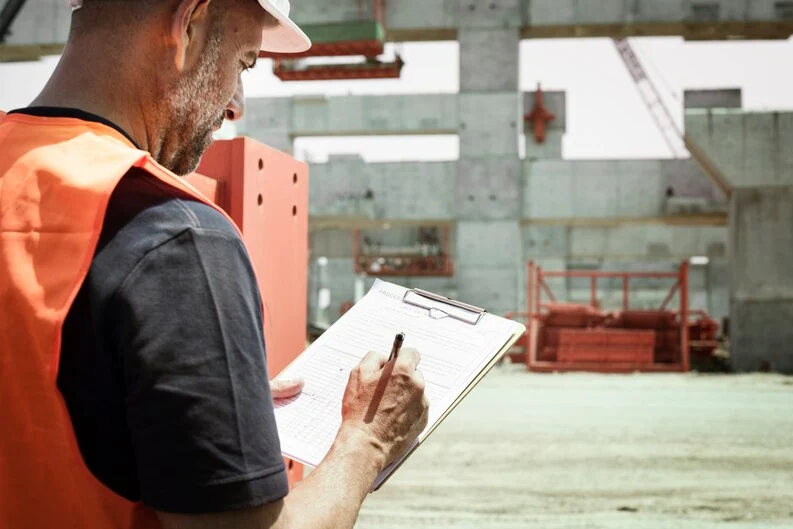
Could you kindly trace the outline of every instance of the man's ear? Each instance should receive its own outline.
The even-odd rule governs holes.
[[[172,17],[170,32],[170,38],[175,47],[175,65],[178,71],[182,71],[197,59],[198,55],[203,49],[203,44],[209,34],[211,23],[209,12],[209,7],[213,0],[180,0]]]

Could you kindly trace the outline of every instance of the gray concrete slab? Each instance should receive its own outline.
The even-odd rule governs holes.
[[[752,0],[747,2],[746,11],[748,20],[773,20],[779,17],[779,13],[777,9],[778,0]]]
[[[570,229],[570,257],[576,258],[596,259],[602,257],[619,261],[643,260],[660,261],[672,261],[688,259],[693,256],[707,256],[711,248],[727,244],[727,227],[697,226],[671,226],[663,224],[636,224],[613,227],[591,227],[575,226]]]
[[[793,156],[786,147],[790,142],[793,131],[793,119],[788,112],[745,112],[733,109],[720,109],[704,111],[695,109],[686,112],[686,131],[709,155],[734,187],[751,187],[773,185],[793,185]]]
[[[731,311],[731,364],[737,372],[769,371],[793,374],[793,321],[793,301],[789,300],[775,301],[747,301],[733,300]]]
[[[530,17],[532,24],[539,25],[560,25],[572,23],[576,18],[576,0],[535,0],[530,3]]]
[[[598,2],[593,2],[590,0],[576,0],[576,20],[586,24],[617,24],[625,22],[627,13],[625,0],[598,0]]]
[[[700,198],[711,201],[724,201],[723,195],[694,160],[688,159],[686,160],[661,160],[660,165],[664,192],[670,187],[673,191],[675,196],[680,197]]]
[[[509,92],[518,90],[518,70],[516,66],[519,62],[519,33],[517,29],[461,29],[458,36],[460,44],[460,92]]]
[[[461,93],[459,97],[459,121],[460,157],[506,156],[511,155],[517,158],[519,134],[522,130],[522,118],[520,112],[519,98],[517,93]]]
[[[561,130],[547,130],[544,143],[537,143],[531,130],[523,136],[525,143],[525,158],[527,161],[548,160],[563,160],[563,141],[565,133]]]
[[[693,108],[703,109],[722,108],[742,108],[742,91],[739,87],[732,89],[721,89],[687,90],[684,91],[684,108],[688,109]]]
[[[505,267],[483,266],[459,266],[456,271],[456,277],[460,300],[486,309],[492,313],[501,315],[518,309],[517,270],[515,266]]]
[[[291,7],[294,18],[304,24],[318,24],[325,23],[329,21],[353,21],[359,18],[362,5],[356,0],[337,0],[331,3],[325,2],[294,2]]]
[[[525,218],[570,218],[577,214],[572,200],[575,162],[560,160],[538,160],[524,163],[524,205],[523,210]]]
[[[517,267],[521,260],[521,242],[520,227],[517,221],[485,221],[481,222],[471,221],[462,221],[457,223],[457,268],[474,267]]]
[[[769,369],[793,373],[793,299],[793,230],[793,186],[737,190],[733,196],[730,218],[730,277],[732,357],[735,368],[739,370],[758,370]]]
[[[321,257],[326,257],[330,259],[350,259],[353,255],[353,234],[352,230],[332,229],[311,231],[309,235],[309,242],[312,260]]]
[[[452,40],[459,29],[477,27],[502,28],[529,28],[552,31],[561,26],[571,35],[602,31],[602,25],[620,26],[638,36],[653,32],[652,26],[630,26],[629,22],[660,25],[659,34],[665,34],[670,30],[663,25],[676,24],[676,30],[682,33],[692,30],[685,22],[730,23],[749,21],[769,22],[768,30],[785,37],[785,30],[777,27],[778,23],[791,20],[792,11],[786,3],[773,0],[602,0],[597,3],[587,0],[422,0],[420,8],[409,2],[388,2],[386,16],[389,34],[422,40]],[[11,44],[63,44],[71,13],[63,0],[35,0],[27,3],[12,27]],[[301,24],[316,24],[371,20],[373,16],[372,3],[344,0],[331,3],[314,0],[293,3],[294,19]],[[728,36],[727,29],[716,27],[719,37]],[[747,34],[757,36],[756,30]]]
[[[522,179],[522,164],[519,159],[510,157],[502,158],[463,158],[457,162],[456,204],[456,217],[463,220],[514,219],[521,217],[522,193],[521,187]]]
[[[662,214],[663,204],[665,193],[664,180],[660,161],[617,161],[615,174],[618,186],[616,211],[618,216],[630,217],[657,216]]]
[[[525,25],[522,16],[523,11],[522,6],[523,2],[519,0],[453,0],[454,16],[457,26],[461,28],[519,28]]]
[[[572,194],[571,198],[574,211],[576,217],[590,218],[605,217],[615,217],[619,215],[619,168],[617,162],[607,160],[583,161],[573,165],[574,171],[572,183]]]
[[[565,226],[558,226],[529,225],[521,227],[522,236],[523,256],[525,260],[550,257],[565,258],[569,255],[569,239],[571,227]]]
[[[632,14],[634,20],[638,22],[671,22],[679,19],[683,10],[683,0],[666,0],[662,1],[654,0],[639,0],[635,2],[635,9],[631,11],[631,6],[628,2],[627,17],[629,21]]]
[[[732,294],[734,301],[769,301],[793,300],[793,206],[793,185],[783,188],[775,187],[737,190],[733,196],[730,215],[730,253]]]
[[[383,135],[406,134],[453,134],[457,132],[458,124],[458,109],[457,94],[410,94],[406,95],[309,97],[297,97],[292,100],[291,134],[295,136]]]

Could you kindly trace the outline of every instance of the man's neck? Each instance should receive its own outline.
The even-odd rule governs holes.
[[[108,57],[98,55],[97,48],[84,41],[79,44],[71,44],[67,46],[54,72],[38,97],[32,102],[32,106],[45,106],[65,108],[74,108],[100,116],[114,123],[132,137],[142,149],[151,152],[150,137],[145,120],[145,109],[141,104],[144,95],[136,88],[134,76],[127,72],[119,71]]]

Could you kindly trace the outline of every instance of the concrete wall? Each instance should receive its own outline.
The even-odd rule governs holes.
[[[781,9],[777,0],[573,0],[423,0],[420,5],[412,2],[393,1],[386,4],[389,34],[403,40],[448,40],[456,37],[458,30],[512,28],[536,36],[583,36],[600,35],[617,30],[627,35],[647,35],[690,34],[698,38],[726,38],[731,35],[767,38],[785,38],[791,34],[790,10]],[[68,33],[71,13],[64,0],[31,0],[26,3],[13,25],[8,43],[14,45],[47,44],[63,43]],[[304,0],[292,3],[293,16],[301,24],[316,24],[372,18],[372,3],[355,0]]]
[[[742,108],[742,91],[739,87],[734,89],[721,89],[687,90],[684,91],[684,109],[690,109],[736,108]]]
[[[793,112],[746,112],[734,109],[716,109],[714,110],[690,110],[686,112],[686,131],[709,155],[732,184],[736,187],[775,186],[785,186],[793,184],[793,151],[790,147],[790,141],[793,136]]]
[[[764,187],[737,190],[732,201],[730,235],[730,275],[732,359],[734,368],[740,371],[771,370],[793,373],[793,271],[793,186],[781,187]]]
[[[455,215],[455,176],[456,164],[452,162],[434,162],[430,163],[414,162],[367,164],[358,156],[334,156],[325,164],[312,164],[309,197],[310,214],[315,217],[336,215],[366,217],[376,219],[410,220],[417,219],[453,219]]]
[[[458,127],[458,98],[456,94],[418,94],[414,95],[310,97],[302,96],[291,98],[252,98],[248,100],[247,116],[238,127],[239,132],[261,140],[281,135],[289,137],[306,136],[331,136],[425,134],[456,134]]]
[[[525,307],[526,264],[533,259],[549,270],[563,270],[580,266],[619,270],[672,270],[682,261],[696,255],[711,257],[711,265],[691,291],[692,307],[708,309],[715,317],[726,316],[727,283],[726,262],[728,239],[726,226],[675,225],[663,223],[663,202],[668,184],[675,184],[678,194],[685,190],[706,195],[712,190],[709,181],[686,161],[572,161],[556,160],[522,161],[506,156],[463,156],[458,162],[365,164],[358,156],[339,156],[311,168],[310,207],[313,218],[364,217],[398,222],[424,219],[451,220],[457,222],[452,252],[456,255],[457,275],[451,279],[438,279],[434,285],[444,295],[456,294],[500,314]],[[333,278],[334,291],[351,297],[353,280],[351,231],[323,230],[312,235],[312,254],[340,260],[331,266],[333,274],[340,274],[338,282]],[[630,301],[636,306],[658,305],[666,293],[657,285],[636,285]],[[588,286],[582,290],[560,281],[552,287],[566,300],[588,300]],[[601,287],[602,302],[621,302],[621,288]]]
[[[525,164],[524,211],[527,218],[535,219],[568,218],[603,218],[653,216],[661,216],[666,184],[660,161],[590,161],[538,160]]]

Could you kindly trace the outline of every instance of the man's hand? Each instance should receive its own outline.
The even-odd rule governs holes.
[[[271,391],[273,399],[277,400],[282,399],[287,399],[298,395],[302,390],[304,385],[304,381],[300,379],[292,380],[283,380],[275,379],[270,382]]]
[[[395,361],[387,362],[385,356],[372,352],[368,353],[357,367],[353,369],[344,395],[342,407],[342,424],[340,435],[352,428],[364,433],[368,438],[382,453],[385,467],[408,449],[427,425],[429,403],[424,393],[425,383],[422,375],[417,369],[420,359],[419,353],[413,349],[403,349]]]

